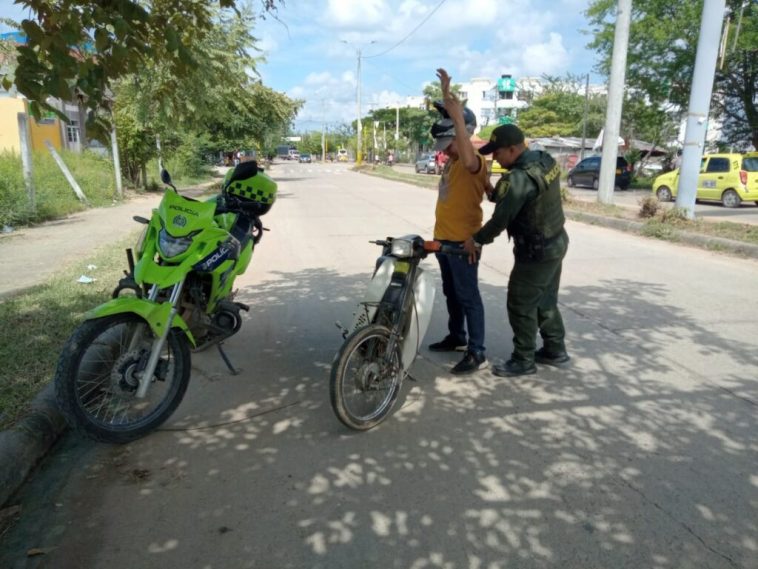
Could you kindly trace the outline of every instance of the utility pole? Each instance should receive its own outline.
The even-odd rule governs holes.
[[[725,0],[705,0],[703,9],[689,104],[676,203],[676,207],[684,209],[688,218],[693,219],[699,172],[699,166],[703,152],[716,65],[718,57],[722,23],[725,10]]]
[[[617,14],[611,70],[608,92],[608,102],[602,147],[602,155],[598,191],[598,201],[610,205],[613,201],[613,193],[615,185],[615,175],[618,152],[618,142],[624,95],[625,73],[631,17],[632,0],[618,0]]]
[[[583,116],[582,137],[579,160],[580,161],[584,159],[585,146],[586,140],[587,120],[588,116],[589,96],[589,81],[590,77],[589,72],[586,76],[585,95],[585,100]]]
[[[362,132],[361,109],[361,63],[362,53],[360,48],[357,48],[357,94],[356,98],[357,116],[357,136],[356,159],[356,165],[360,165],[362,162]],[[346,40],[340,40],[346,44],[351,44]],[[368,45],[376,43],[373,39]]]
[[[32,211],[36,213],[36,196],[33,178],[33,170],[32,145],[29,132],[28,121],[28,116],[24,113],[17,113],[18,128],[19,132],[23,177],[29,200],[29,204]]]
[[[396,142],[395,149],[397,149],[397,141],[399,141],[399,113],[400,107],[398,102],[396,105],[396,119],[395,140]]]

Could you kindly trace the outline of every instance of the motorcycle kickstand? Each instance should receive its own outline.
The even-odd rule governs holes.
[[[222,347],[223,342],[219,342],[217,345],[218,350],[224,362],[232,375],[239,375],[239,370],[235,369],[232,364],[230,360],[225,352]]]

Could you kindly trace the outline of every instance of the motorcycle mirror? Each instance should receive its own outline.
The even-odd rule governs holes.
[[[171,185],[171,177],[168,171],[164,168],[165,169],[162,169],[160,174],[162,182],[168,185]]]

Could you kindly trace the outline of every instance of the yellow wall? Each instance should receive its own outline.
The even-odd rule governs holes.
[[[61,150],[62,144],[60,120],[56,118],[49,124],[42,124],[38,123],[30,116],[29,122],[30,128],[32,151],[47,151],[45,144],[45,140],[49,140],[57,150]]]
[[[20,154],[20,144],[17,114],[26,111],[23,99],[18,99],[10,97],[0,97],[0,152],[5,151],[11,151]]]
[[[60,150],[63,145],[60,120],[56,118],[49,124],[39,124],[29,115],[25,99],[9,97],[0,97],[0,152],[6,149],[20,154],[20,145],[17,114],[23,112],[27,113],[32,151],[47,151],[44,141],[49,140],[56,149]]]

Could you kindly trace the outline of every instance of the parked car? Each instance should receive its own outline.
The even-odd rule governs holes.
[[[567,182],[569,187],[582,186],[591,187],[597,191],[598,187],[600,174],[601,156],[594,156],[582,160],[573,168],[568,173]],[[624,157],[617,157],[614,186],[625,190],[629,187],[631,180],[631,167]]]
[[[337,160],[340,162],[347,162],[349,158],[347,149],[338,149],[337,154]]]
[[[311,154],[307,153],[301,153],[299,157],[299,162],[302,163],[311,163],[312,159]]]
[[[415,172],[418,173],[434,174],[437,170],[437,163],[435,159],[435,153],[423,153],[418,158],[415,163]]]
[[[720,201],[725,207],[734,208],[739,207],[743,201],[753,201],[758,205],[758,151],[742,155],[734,153],[712,154],[705,154],[702,159],[698,178],[696,198],[700,200],[711,200]],[[654,181],[652,191],[660,201],[669,201],[676,198],[679,179],[679,170],[677,169],[657,177]]]

